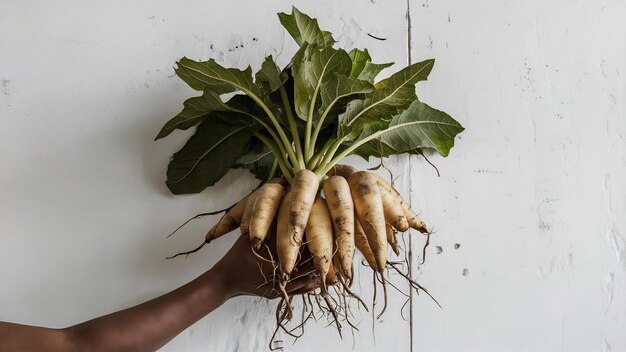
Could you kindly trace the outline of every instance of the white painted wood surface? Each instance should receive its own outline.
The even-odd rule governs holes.
[[[376,60],[406,64],[410,52],[413,61],[434,57],[438,60],[429,81],[418,86],[421,99],[452,114],[467,128],[448,158],[430,157],[441,171],[441,178],[419,157],[400,157],[387,163],[399,178],[396,184],[437,231],[427,251],[426,265],[419,265],[424,238],[412,233],[413,272],[445,306],[441,310],[422,294],[411,301],[411,321],[399,317],[404,298],[393,291],[390,309],[374,327],[376,339],[372,337],[372,316],[362,315],[360,333],[340,340],[333,329],[310,323],[306,335],[294,345],[285,337],[284,351],[352,350],[566,350],[626,350],[626,165],[624,77],[626,70],[625,1],[451,1],[410,1],[410,38],[406,1],[329,1],[296,1],[295,6],[319,19],[322,26],[334,32],[341,47],[368,47]],[[215,218],[200,220],[172,239],[163,236],[189,215],[231,204],[256,182],[240,171],[198,196],[170,197],[163,184],[168,157],[184,143],[189,133],[181,132],[157,143],[151,140],[164,122],[179,110],[184,99],[194,93],[173,75],[172,65],[178,57],[215,58],[228,65],[258,67],[263,56],[272,53],[284,65],[296,48],[280,27],[275,13],[291,9],[288,1],[193,1],[85,2],[0,1],[0,256],[0,320],[51,326],[65,326],[138,303],[181,285],[210,267],[228,248],[233,239],[222,239],[188,260],[165,261],[164,256],[195,245]],[[172,340],[162,351],[209,350],[265,350],[272,327],[274,302],[238,297]],[[370,275],[362,275],[356,288],[367,297],[372,295]],[[374,40],[368,33],[388,40]]]

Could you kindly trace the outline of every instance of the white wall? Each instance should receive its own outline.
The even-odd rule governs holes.
[[[476,0],[410,1],[411,41],[408,45],[407,2],[329,1],[295,1],[298,8],[320,19],[322,26],[333,31],[343,47],[369,47],[376,60],[406,64],[409,50],[413,61],[434,57],[438,60],[429,81],[417,88],[421,98],[455,116],[466,128],[449,158],[430,157],[442,173],[441,178],[419,157],[401,157],[387,162],[399,177],[398,186],[436,229],[424,265],[419,265],[423,237],[412,234],[413,272],[443,305],[441,310],[422,294],[411,301],[411,320],[405,321],[399,316],[404,297],[394,292],[391,309],[374,327],[377,337],[373,340],[371,315],[361,315],[361,333],[340,340],[332,329],[312,324],[304,337],[294,345],[285,338],[285,350],[351,350],[387,350],[606,350],[626,350],[626,109],[624,82],[626,72],[625,1],[609,0],[498,1]],[[197,196],[170,196],[163,183],[168,157],[184,143],[189,133],[181,132],[159,142],[151,141],[161,126],[193,92],[173,75],[172,64],[182,56],[217,59],[227,65],[257,67],[265,54],[274,54],[284,64],[296,48],[280,27],[275,13],[291,9],[288,1],[188,1],[92,2],[0,1],[0,206],[0,320],[61,327],[142,302],[185,283],[211,266],[231,244],[233,238],[218,241],[188,260],[165,261],[164,256],[195,245],[215,218],[203,219],[167,241],[163,236],[190,215],[231,204],[256,182],[242,171]],[[275,303],[239,297],[181,334],[162,350],[256,350],[266,348]],[[369,297],[372,293],[369,275],[363,275],[357,289]],[[368,33],[388,40],[374,40]]]

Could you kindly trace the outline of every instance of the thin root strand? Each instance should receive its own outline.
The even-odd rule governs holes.
[[[196,248],[190,251],[184,252],[179,253],[172,256],[166,257],[166,259],[172,259],[182,255],[186,255],[184,256],[187,257],[191,254],[198,252],[200,249],[204,247],[204,245],[208,244],[211,241],[204,241],[203,243]]]

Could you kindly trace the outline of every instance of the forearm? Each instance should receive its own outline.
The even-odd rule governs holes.
[[[67,336],[62,329],[54,329],[18,324],[4,322],[0,322],[0,351],[38,351],[42,352],[51,351],[67,351],[69,344],[67,340]]]
[[[152,300],[131,308],[85,322],[65,329],[71,350],[80,351],[153,351],[162,346],[185,329],[224,303],[228,298],[228,294],[224,289],[218,270],[210,270],[193,281],[171,292]]]
[[[0,322],[0,351],[153,351],[162,346],[189,326],[221,305],[230,297],[231,293],[226,290],[219,270],[212,269],[189,283],[173,291],[145,303],[64,329],[55,329]]]
[[[281,294],[270,285],[275,280],[275,266],[267,261],[259,261],[250,249],[251,245],[248,236],[241,236],[225,256],[211,270],[189,283],[171,292],[152,300],[125,310],[104,316],[64,329],[53,329],[0,322],[0,351],[153,351],[162,346],[189,326],[214,310],[231,297],[238,295],[250,295],[276,298]],[[289,295],[302,294],[316,289],[320,283],[315,276],[307,275],[315,271],[310,262],[307,266],[300,267],[301,277],[290,281],[285,289]]]

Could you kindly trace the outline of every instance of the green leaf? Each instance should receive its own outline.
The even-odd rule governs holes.
[[[374,86],[369,82],[351,77],[347,77],[339,74],[335,74],[335,77],[326,84],[321,87],[320,95],[322,103],[319,112],[319,116],[329,116],[334,117],[334,120],[325,119],[324,124],[335,122],[338,115],[344,111],[349,101],[354,99],[354,95],[370,93],[374,91]]]
[[[300,11],[296,8],[292,7],[292,14],[280,13],[278,15],[279,19],[284,28],[289,32],[298,45],[302,46],[304,43],[315,44],[322,46],[331,46],[336,42],[333,38],[331,33],[327,31],[322,31],[319,27],[316,19],[313,19]]]
[[[204,92],[202,96],[189,99],[184,103],[184,109],[164,126],[157,138],[162,138],[176,129],[186,129],[200,123],[195,133],[181,150],[174,154],[167,171],[167,185],[174,194],[194,193],[214,184],[231,168],[246,168],[260,180],[267,180],[276,160],[285,161],[285,155],[273,155],[259,138],[276,139],[266,142],[279,150],[272,149],[279,154],[288,154],[287,164],[300,165],[302,156],[311,164],[318,159],[314,172],[323,174],[330,165],[327,161],[332,157],[332,164],[348,154],[356,154],[367,159],[372,156],[381,157],[404,153],[421,153],[423,149],[433,149],[443,156],[448,155],[457,134],[464,128],[448,115],[419,101],[415,93],[415,83],[427,79],[435,60],[428,60],[411,65],[376,83],[375,78],[392,63],[373,63],[368,50],[353,49],[349,52],[333,48],[335,41],[330,33],[319,28],[318,21],[300,12],[294,7],[290,14],[279,13],[280,22],[300,47],[287,68],[281,70],[271,56],[265,58],[259,71],[254,75],[250,67],[243,70],[223,67],[214,60],[196,61],[185,58],[178,61],[175,71],[191,88]],[[294,150],[294,132],[307,144],[302,152]],[[325,148],[334,152],[319,162],[320,156],[314,154]],[[228,93],[238,93],[226,103],[219,98]],[[287,105],[299,116],[293,124]],[[342,143],[336,153],[337,143]]]
[[[266,91],[270,93],[275,91],[279,89],[288,79],[287,72],[281,71],[274,61],[271,55],[266,57],[266,58],[262,64],[261,68],[256,74],[256,81],[257,85],[264,87]]]
[[[258,103],[269,107],[271,103],[268,98],[268,94],[253,82],[250,66],[244,70],[240,70],[235,68],[225,68],[218,64],[215,60],[211,59],[207,61],[201,62],[194,61],[187,58],[182,58],[177,64],[176,73],[191,87],[197,90],[209,89],[214,91],[218,94],[240,91],[247,95]]]
[[[232,99],[227,103],[223,102],[219,95],[215,91],[206,88],[202,96],[188,99],[184,102],[184,108],[180,113],[166,123],[156,137],[155,140],[165,137],[176,129],[185,130],[194,126],[211,113],[215,111],[241,111],[242,107],[237,104],[232,104],[238,99]]]
[[[408,107],[414,101],[418,99],[415,93],[415,83],[426,80],[434,64],[434,60],[430,59],[409,66],[403,69],[389,77],[375,84],[376,89],[368,98],[361,100],[355,100],[349,103],[345,112],[339,116],[339,137],[345,137],[349,140],[353,140],[359,136],[367,125],[384,121],[390,121],[392,117],[396,115]]]
[[[168,167],[166,185],[175,194],[197,193],[214,184],[223,177],[226,173],[247,150],[249,142],[255,129],[245,125],[232,125],[219,118],[204,121],[199,125],[195,133],[188,141],[182,149],[175,153]]]
[[[455,136],[465,129],[458,122],[444,112],[433,108],[416,99],[409,107],[400,114],[394,117],[386,128],[374,132],[374,128],[360,136],[359,141],[377,135],[373,139],[356,149],[353,153],[367,159],[371,156],[384,157],[391,155],[405,153],[419,153],[420,149],[428,148],[436,150],[442,156],[447,156],[454,145]]]
[[[295,106],[297,115],[303,120],[308,120],[312,101],[321,102],[317,97],[324,84],[335,78],[337,74],[349,75],[351,68],[351,61],[347,53],[341,49],[337,50],[330,47],[322,48],[312,45],[308,45],[302,54],[301,58],[293,62],[292,72],[294,77],[295,93]],[[317,107],[313,105],[313,110]]]
[[[250,142],[249,147],[245,154],[237,160],[233,168],[240,168],[247,169],[258,179],[262,181],[266,181],[269,179],[271,170],[275,159],[275,157],[266,145],[256,138],[252,138]],[[280,174],[280,169],[276,168],[276,174]]]
[[[351,72],[350,77],[356,78],[367,81],[373,83],[376,76],[384,69],[393,65],[393,62],[380,64],[375,64],[371,62],[371,58],[367,49],[362,50],[354,49],[350,51],[349,55],[352,61],[352,68]]]

